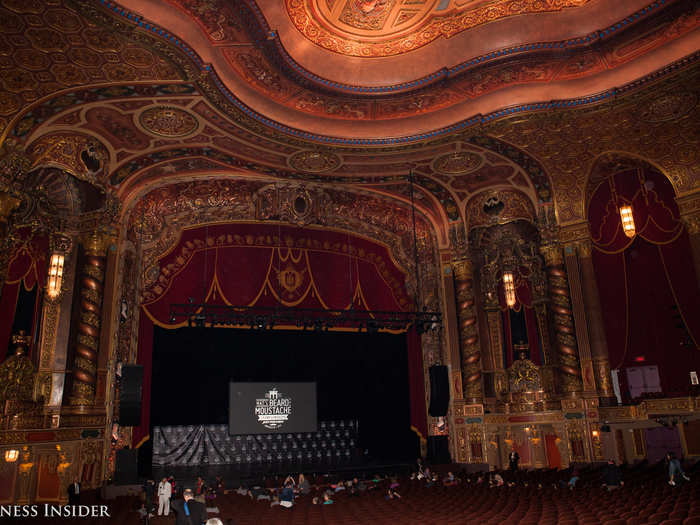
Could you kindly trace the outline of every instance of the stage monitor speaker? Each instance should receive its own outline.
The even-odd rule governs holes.
[[[122,367],[122,372],[121,385],[119,399],[119,424],[123,427],[136,426],[140,425],[141,415],[143,368],[141,365],[127,365]]]
[[[449,387],[448,370],[447,366],[441,365],[435,365],[430,367],[429,371],[430,381],[430,398],[429,415],[435,417],[446,416],[448,408],[450,396]]]
[[[119,449],[116,453],[114,480],[117,485],[126,485],[138,483],[138,469],[137,465],[138,453],[138,449]]]

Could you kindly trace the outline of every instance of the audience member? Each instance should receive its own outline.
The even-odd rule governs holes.
[[[621,478],[621,472],[618,466],[616,465],[614,460],[610,459],[607,464],[603,471],[603,484],[607,489],[609,491],[618,489],[625,484],[624,483]]]
[[[175,525],[197,525],[203,523],[207,518],[206,508],[204,504],[194,499],[194,495],[192,489],[185,489],[183,493],[183,499],[177,499],[172,502],[173,511],[176,512],[176,518]]]
[[[303,495],[309,494],[310,490],[310,486],[309,482],[305,477],[303,473],[299,474],[299,478],[297,488],[298,492]]]
[[[172,495],[172,486],[170,482],[164,477],[158,486],[158,516],[164,515],[167,516],[169,515],[170,507],[170,499]]]
[[[682,468],[680,461],[675,457],[675,452],[668,452],[666,455],[665,460],[668,465],[669,485],[676,486],[677,474],[678,474],[687,481],[691,480],[685,473]]]

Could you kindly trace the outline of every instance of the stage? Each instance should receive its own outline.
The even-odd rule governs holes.
[[[291,464],[287,465],[277,464],[273,467],[269,465],[260,465],[250,464],[243,467],[238,465],[153,466],[152,476],[155,481],[172,475],[175,479],[177,486],[194,488],[197,477],[201,477],[210,484],[216,477],[221,476],[227,489],[242,486],[252,486],[270,477],[285,477],[290,474],[297,478],[299,473],[303,473],[308,477],[327,474],[331,480],[340,479],[345,479],[356,476],[366,478],[375,474],[407,476],[415,467],[415,463],[400,461],[385,461],[368,459],[349,463],[329,464]]]

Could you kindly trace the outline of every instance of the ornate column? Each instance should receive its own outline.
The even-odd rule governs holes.
[[[595,382],[601,406],[609,406],[617,404],[612,385],[608,349],[598,288],[592,258],[592,242],[588,239],[579,241],[576,245],[579,258],[582,289],[587,322],[589,339]]]
[[[454,263],[457,309],[459,321],[459,332],[462,357],[463,393],[466,400],[472,403],[481,403],[483,399],[483,392],[481,380],[481,353],[479,343],[477,317],[473,284],[473,271],[472,262],[468,259],[461,259]]]
[[[561,392],[565,394],[573,394],[582,390],[581,374],[575,332],[573,313],[571,306],[569,287],[561,249],[558,243],[541,244],[540,249],[545,261],[548,288],[550,316],[555,345],[559,362],[559,384]]]
[[[689,237],[691,248],[691,253],[695,268],[699,286],[700,284],[700,191],[692,194],[677,198],[677,202],[682,220],[686,227]]]
[[[93,232],[82,237],[81,242],[85,251],[85,258],[80,277],[79,316],[75,323],[76,337],[74,353],[72,392],[70,404],[81,406],[92,405],[95,401],[97,360],[100,332],[105,264],[106,260],[105,253],[112,239],[104,233]]]

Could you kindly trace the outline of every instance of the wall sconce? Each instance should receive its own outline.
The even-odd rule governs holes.
[[[592,431],[592,435],[594,438],[598,438],[599,436],[599,432],[598,430],[594,430]]]
[[[630,205],[624,205],[619,208],[620,217],[624,233],[630,238],[634,237],[636,232],[632,208]]]
[[[511,308],[516,305],[516,297],[514,283],[514,277],[512,272],[507,271],[503,273],[503,277],[505,296],[506,302],[508,307]]]
[[[61,287],[62,283],[65,257],[63,254],[55,253],[51,255],[47,285],[47,294],[50,299],[54,300],[58,298],[61,292]]]
[[[19,451],[15,449],[9,449],[5,451],[4,457],[6,462],[10,463],[14,462],[18,459],[19,455]]]

